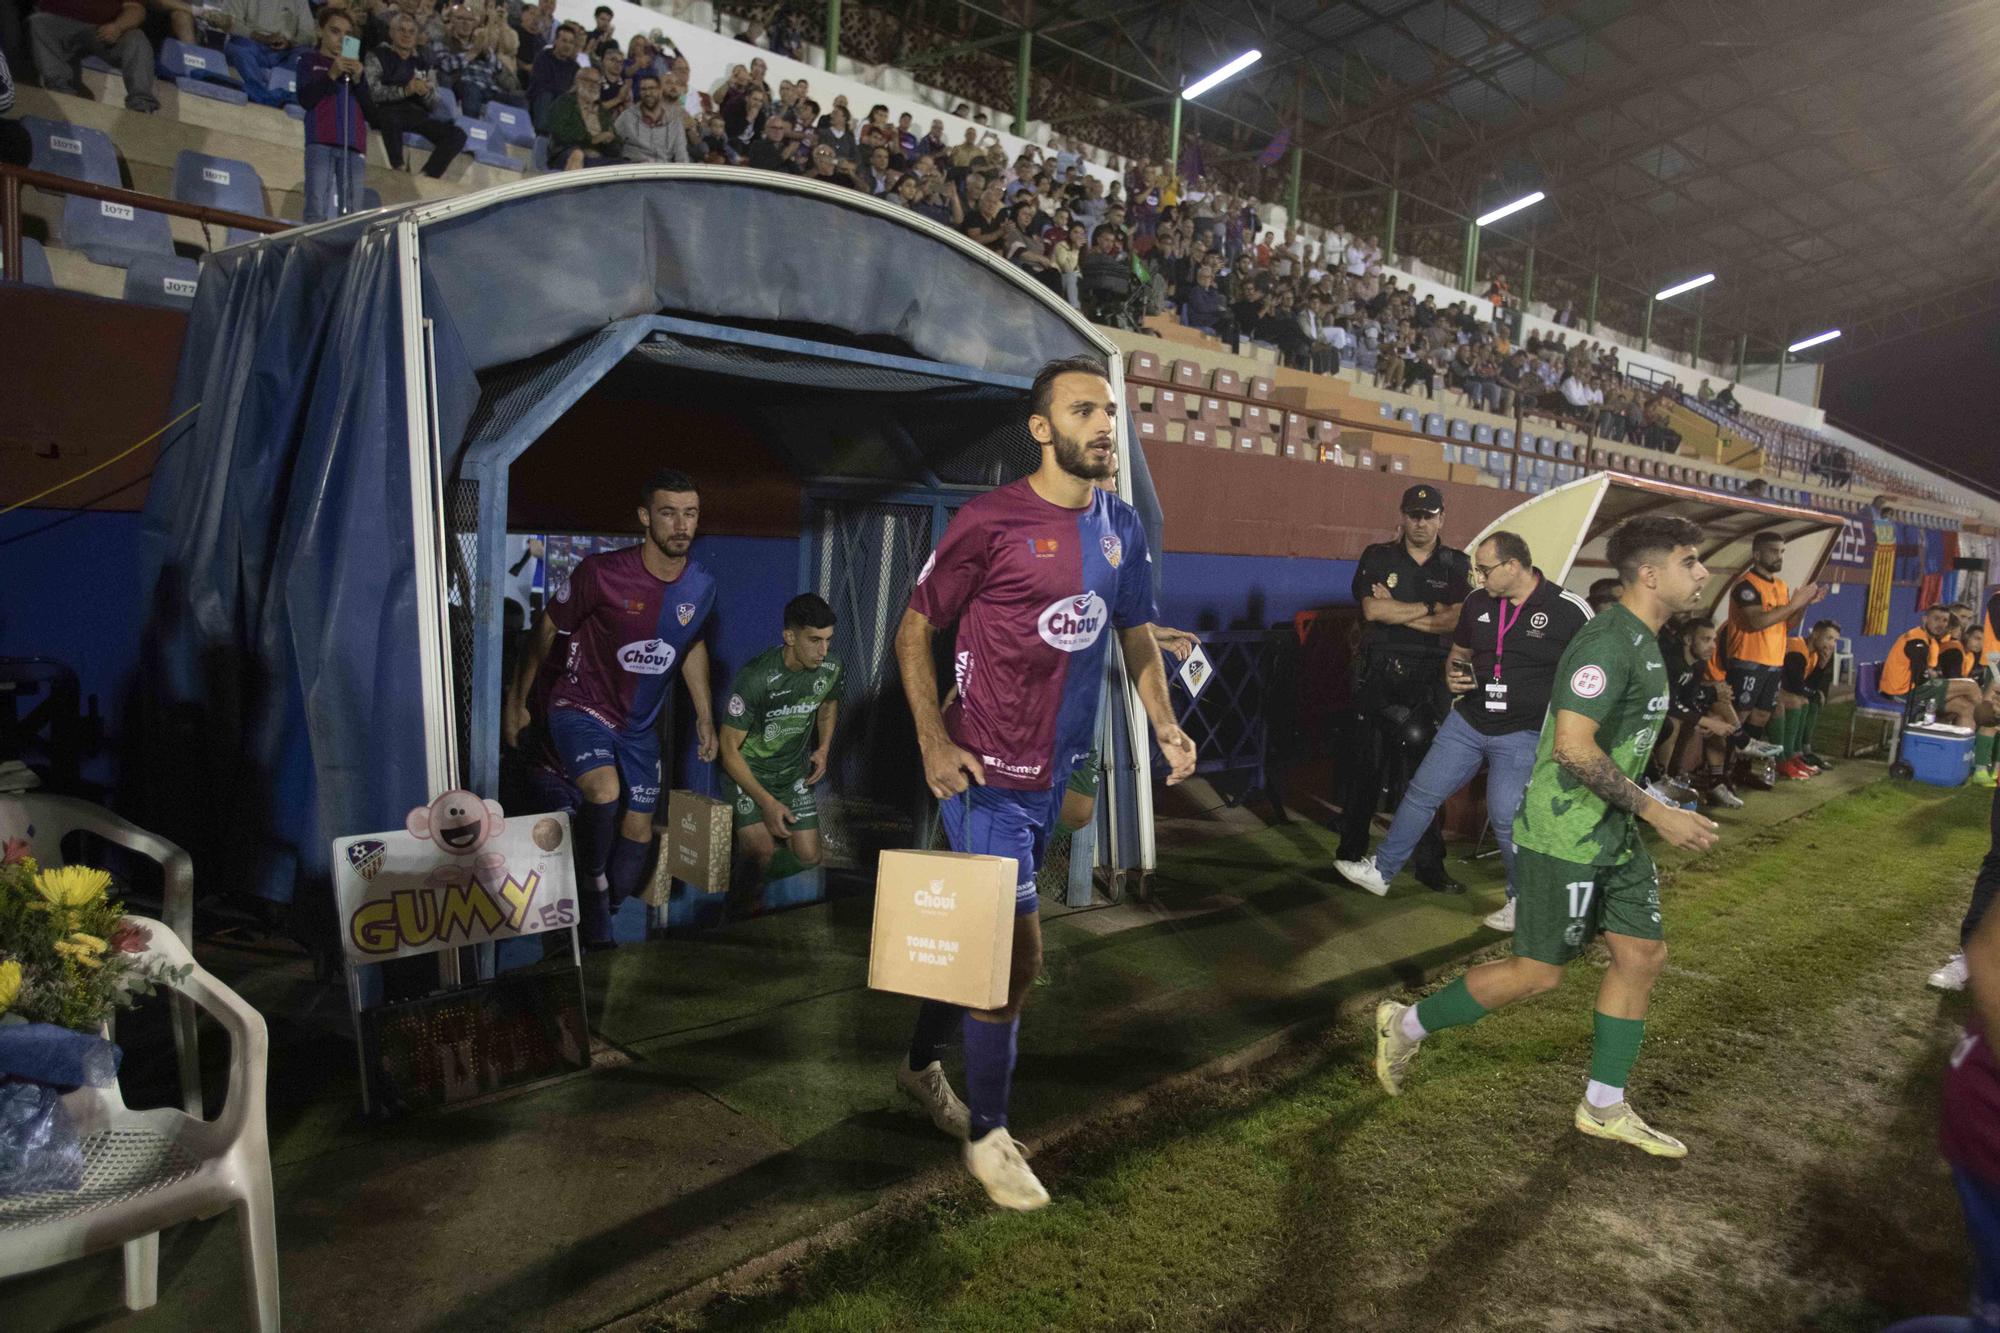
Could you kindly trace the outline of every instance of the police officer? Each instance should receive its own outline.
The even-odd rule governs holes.
[[[1359,862],[1367,858],[1371,823],[1386,791],[1392,805],[1401,798],[1401,787],[1416,770],[1450,704],[1443,668],[1461,606],[1470,589],[1469,555],[1441,543],[1443,496],[1435,487],[1421,483],[1407,489],[1401,500],[1402,522],[1397,540],[1367,546],[1357,565],[1351,590],[1366,622],[1356,660],[1354,737],[1351,761],[1336,785],[1343,793],[1343,815],[1337,861]],[[1465,888],[1445,871],[1442,834],[1434,818],[1412,854],[1411,867],[1420,882],[1437,892],[1462,893]]]

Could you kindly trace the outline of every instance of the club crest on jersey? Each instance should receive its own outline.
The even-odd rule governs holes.
[[[616,655],[620,666],[628,672],[644,675],[664,675],[672,669],[677,658],[677,653],[674,647],[663,640],[655,638],[631,643],[619,649]]]
[[[1121,539],[1116,534],[1107,534],[1100,538],[1101,551],[1109,565],[1114,569],[1120,568],[1123,552]]]
[[[1098,639],[1108,619],[1108,609],[1100,596],[1093,591],[1079,596],[1063,598],[1045,609],[1037,618],[1038,633],[1045,642],[1063,652],[1074,653],[1091,647]]]
[[[386,846],[382,841],[369,839],[355,842],[347,848],[346,855],[353,868],[366,880],[372,880],[382,867],[385,858]]]
[[[1032,554],[1037,558],[1053,558],[1058,554],[1059,542],[1057,538],[1038,538],[1030,537],[1029,542]]]
[[[676,608],[676,615],[680,625],[685,626],[689,624],[696,612],[696,605],[691,603],[681,603]]]

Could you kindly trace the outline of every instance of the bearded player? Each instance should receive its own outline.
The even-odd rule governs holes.
[[[564,589],[543,614],[513,682],[505,713],[505,740],[515,746],[533,721],[540,766],[572,788],[584,943],[599,947],[611,944],[611,913],[645,885],[661,783],[660,745],[654,729],[677,668],[683,673],[693,705],[700,758],[711,762],[717,753],[706,645],[700,636],[715,601],[715,580],[688,554],[700,519],[697,487],[684,473],[663,469],[645,482],[637,515],[643,539],[633,546],[587,557],[578,563]]]
[[[1639,783],[1669,707],[1669,680],[1656,633],[1669,616],[1698,608],[1707,573],[1699,558],[1700,528],[1683,518],[1651,516],[1629,520],[1611,535],[1607,557],[1624,582],[1623,595],[1575,634],[1559,665],[1530,781],[1514,826],[1517,924],[1512,957],[1476,967],[1413,1007],[1385,1001],[1376,1010],[1376,1074],[1386,1091],[1397,1096],[1425,1037],[1444,1028],[1467,1025],[1505,1004],[1554,989],[1593,936],[1602,933],[1611,961],[1597,994],[1591,1075],[1573,1116],[1577,1130],[1666,1157],[1686,1156],[1683,1143],[1648,1126],[1626,1100],[1626,1079],[1638,1053],[1652,989],[1666,959],[1656,870],[1636,827],[1644,819],[1674,846],[1700,851],[1714,844],[1716,826],[1701,815],[1650,797]]]
[[[1155,635],[1150,560],[1142,523],[1133,507],[1092,484],[1116,470],[1115,421],[1120,409],[1100,362],[1077,357],[1045,365],[1032,384],[1027,428],[1042,448],[1037,472],[976,498],[958,512],[921,574],[897,633],[896,652],[920,745],[924,772],[952,850],[1015,858],[1019,875],[1008,1003],[996,1011],[972,1011],[926,1000],[898,1084],[927,1110],[938,1127],[963,1139],[964,1162],[999,1207],[1024,1211],[1042,1207],[1049,1199],[1006,1127],[1019,1014],[1042,957],[1035,875],[1057,819],[1071,766],[1091,751],[1109,627],[1116,629],[1130,677],[1169,765],[1170,786],[1193,772],[1196,749],[1174,720]],[[932,653],[932,637],[955,621],[955,699],[942,710]],[[941,1054],[955,1032],[963,1036],[969,1106],[956,1098],[942,1069]]]

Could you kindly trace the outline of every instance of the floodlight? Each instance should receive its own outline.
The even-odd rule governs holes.
[[[1181,95],[1183,99],[1192,100],[1234,76],[1261,59],[1261,50],[1251,49],[1236,57],[1223,66],[1184,89]]]

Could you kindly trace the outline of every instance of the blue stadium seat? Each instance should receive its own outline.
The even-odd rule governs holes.
[[[1420,424],[1419,412],[1414,407],[1403,407],[1396,414],[1396,419],[1401,423],[1416,429]]]
[[[111,139],[102,131],[26,114],[20,120],[31,136],[31,168],[87,182],[115,187],[121,184],[116,151]]]
[[[467,135],[466,149],[478,162],[506,170],[520,172],[526,169],[525,163],[507,153],[503,142],[491,122],[460,116],[456,123]]]
[[[1437,412],[1429,412],[1424,416],[1422,427],[1424,433],[1433,436],[1444,436],[1446,432],[1445,420],[1442,414]]]
[[[65,198],[61,235],[66,247],[83,251],[93,262],[123,268],[143,256],[171,257],[174,252],[168,218],[163,214],[118,203],[72,196]]]
[[[1473,427],[1472,438],[1474,442],[1483,445],[1492,445],[1495,441],[1494,427],[1485,423],[1478,423]]]
[[[1449,423],[1448,433],[1452,439],[1467,440],[1473,438],[1472,424],[1460,418],[1453,418]]]
[[[527,110],[497,102],[488,102],[484,109],[485,118],[497,131],[497,137],[505,143],[531,148],[535,141],[535,132]]]
[[[1385,399],[1378,404],[1379,415],[1385,419],[1393,420],[1396,415],[1396,409],[1393,404]]]
[[[1513,449],[1515,444],[1515,433],[1512,428],[1502,427],[1496,430],[1494,434],[1494,442],[1496,446],[1505,449]]]
[[[199,267],[196,261],[174,256],[149,256],[139,256],[127,267],[123,295],[125,300],[139,304],[179,309],[191,308],[197,287]]]
[[[24,236],[21,241],[22,249],[22,271],[19,280],[27,285],[48,288],[55,286],[51,269],[45,251],[40,242],[31,237]],[[4,269],[4,260],[0,260],[0,280],[7,279]]]
[[[262,180],[254,167],[244,162],[183,149],[177,154],[172,194],[174,199],[258,217],[269,217]],[[230,227],[226,244],[235,245],[254,238],[258,234]]]
[[[1461,462],[1463,457],[1463,450],[1459,444],[1447,442],[1443,447],[1442,451],[1444,460],[1447,464],[1453,464]]]
[[[158,72],[164,77],[171,78],[182,93],[240,105],[248,101],[239,80],[221,53],[203,46],[186,44],[168,37],[162,44],[157,61]]]

